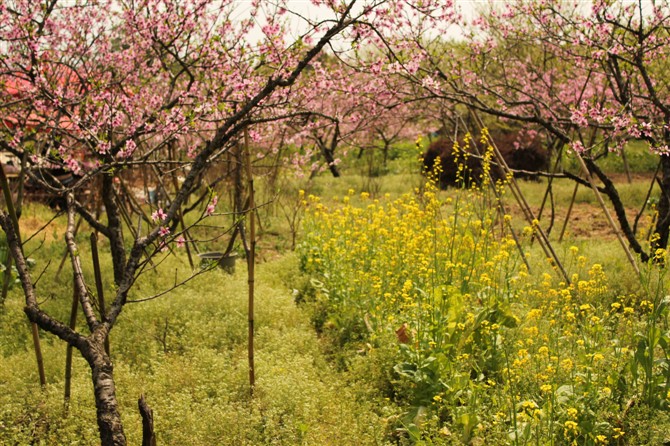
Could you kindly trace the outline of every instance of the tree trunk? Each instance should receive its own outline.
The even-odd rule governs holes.
[[[142,446],[156,446],[156,438],[154,428],[153,412],[148,405],[145,400],[144,395],[141,395],[138,401],[139,410],[141,415],[142,421],[143,432],[142,437]]]
[[[97,412],[97,419],[102,446],[123,446],[127,445],[118,407],[118,403],[115,392],[115,385],[113,375],[113,366],[111,360],[104,350],[104,337],[98,336],[88,340],[87,347],[81,351],[91,368]],[[100,342],[94,340],[99,338]]]
[[[333,151],[326,147],[322,147],[322,151],[324,158],[326,161],[329,169],[332,175],[336,178],[341,177],[334,158]]]
[[[659,248],[664,249],[667,247],[670,233],[670,156],[661,155],[661,178],[659,183],[661,190],[661,195],[659,199],[658,210],[658,217],[655,229],[655,233],[659,235],[657,239],[652,245],[652,251],[649,255],[653,256],[655,250]]]
[[[632,251],[640,255],[641,262],[647,262],[649,259],[649,254],[643,248],[636,237],[629,223],[624,205],[616,188],[612,181],[597,165],[591,158],[583,158],[588,170],[592,175],[596,175],[604,185],[600,192],[605,194],[609,199],[613,207],[622,232],[629,244]]]
[[[106,210],[108,225],[110,249],[113,261],[114,280],[117,285],[121,283],[126,265],[126,252],[123,240],[123,222],[121,221],[120,212],[116,203],[113,183],[114,177],[110,174],[102,177],[102,199]]]

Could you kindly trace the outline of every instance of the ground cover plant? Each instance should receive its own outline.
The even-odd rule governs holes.
[[[307,220],[300,221],[301,259],[310,276],[301,280],[292,256],[261,268],[258,311],[258,382],[255,400],[249,397],[246,378],[244,266],[232,278],[214,270],[188,286],[151,302],[132,304],[112,337],[112,353],[121,389],[119,402],[130,443],[140,442],[140,419],[135,413],[137,395],[144,393],[154,409],[157,439],[163,444],[396,444],[400,443],[471,444],[593,444],[605,437],[609,444],[664,444],[669,420],[662,406],[663,346],[668,328],[660,310],[653,319],[649,297],[624,262],[611,262],[620,252],[604,239],[592,244],[582,240],[559,247],[567,269],[581,278],[567,288],[530,241],[531,227],[522,238],[532,269],[526,271],[490,189],[437,191],[416,174],[401,173],[380,178],[376,196],[346,190],[365,185],[363,178],[345,169],[343,178],[320,177],[300,186],[323,196],[319,199],[298,192],[297,183],[281,197],[288,209],[308,209]],[[20,297],[12,290],[2,320],[2,444],[97,444],[86,364],[76,359],[68,415],[64,417],[62,396],[64,347],[47,335],[43,345],[49,386],[40,392],[27,323],[21,315]],[[155,270],[142,277],[133,296],[151,296],[190,268],[183,252],[177,251],[165,261],[167,274]],[[65,218],[59,217],[43,241],[31,240],[26,250],[34,259],[38,270],[64,253]],[[45,275],[38,286],[49,291],[45,309],[67,319],[71,284]],[[260,245],[268,246],[270,233],[288,224],[278,202],[275,221],[268,209]],[[50,211],[38,205],[27,205],[23,219],[25,227],[39,227]],[[297,300],[309,310],[321,336],[319,343],[286,288],[298,289]],[[546,183],[523,183],[530,201],[539,203]],[[401,172],[410,172],[421,150],[413,150]],[[656,342],[656,364],[644,361],[644,352]],[[84,230],[78,237],[83,257],[89,257]],[[652,290],[664,277],[645,276]],[[593,206],[594,198],[586,195],[578,206]],[[450,282],[440,275],[450,268]],[[595,257],[603,269],[592,268]],[[288,243],[291,230],[283,228]],[[105,287],[114,287],[109,276]]]
[[[670,401],[668,306],[664,249],[655,252],[655,261],[643,266],[638,289],[623,290],[600,263],[594,263],[576,246],[567,247],[563,265],[570,280],[566,281],[543,255],[529,247],[535,229],[529,224],[520,235],[524,260],[507,224],[513,216],[499,212],[495,196],[483,178],[480,186],[453,190],[445,195],[430,185],[398,197],[371,198],[368,193],[356,194],[353,190],[334,204],[325,204],[317,197],[309,198],[304,240],[300,246],[302,268],[312,277],[312,296],[307,298],[318,330],[335,345],[372,352],[380,348],[390,354],[394,372],[384,376],[386,396],[406,409],[395,425],[399,439],[422,444],[662,444],[667,434],[651,431],[635,417],[639,407],[651,423],[663,421]],[[389,353],[388,342],[396,346]],[[349,368],[346,358],[341,365]]]
[[[178,289],[167,298],[129,305],[129,317],[119,324],[111,340],[111,351],[119,385],[119,403],[130,444],[142,444],[141,420],[137,412],[137,395],[144,394],[154,413],[157,444],[170,445],[189,444],[206,446],[213,445],[381,444],[384,437],[384,421],[374,408],[377,403],[373,398],[360,399],[366,389],[349,387],[345,379],[328,365],[307,316],[294,305],[287,281],[298,273],[296,259],[290,256],[278,261],[259,267],[256,362],[259,372],[254,399],[249,395],[246,359],[246,271],[242,264],[233,276],[216,269],[195,279],[192,287]],[[82,358],[75,358],[71,396],[66,406],[63,400],[65,346],[52,336],[44,335],[42,344],[48,385],[40,390],[30,338],[30,326],[23,316],[19,292],[12,292],[0,317],[0,445],[99,445],[89,367]],[[45,307],[57,314],[67,314],[71,302],[59,296],[71,294],[71,282],[44,277],[42,285],[52,291]],[[167,277],[153,273],[143,277],[138,286],[141,293],[152,294],[161,290]],[[50,255],[58,258],[65,249],[62,242],[35,258],[38,265],[44,265]],[[190,269],[184,255],[166,262],[172,271]]]
[[[193,378],[209,381],[180,362],[199,363],[190,348],[208,342],[209,313],[187,313],[201,318],[201,327],[152,304],[176,296],[173,291],[201,283],[197,252],[225,259],[232,253],[247,259],[247,354],[249,404],[261,401],[254,366],[256,263],[300,246],[303,270],[312,280],[295,279],[296,297],[310,309],[327,354],[339,372],[322,379],[342,379],[374,400],[371,430],[354,424],[349,442],[648,443],[666,439],[635,424],[645,416],[661,427],[668,400],[666,250],[670,234],[670,87],[666,79],[670,18],[670,1],[567,1],[521,0],[507,4],[493,1],[469,18],[455,2],[442,0],[253,1],[217,0],[0,0],[0,186],[2,190],[0,262],[3,271],[0,311],[7,311],[4,354],[18,363],[30,337],[43,393],[31,392],[33,407],[45,403],[49,387],[61,377],[43,361],[58,339],[65,345],[64,401],[71,399],[70,364],[84,358],[90,369],[90,412],[71,409],[68,427],[88,438],[94,418],[102,445],[127,445],[125,423],[113,367],[142,367],[155,353],[120,327],[150,319],[156,323],[143,329],[175,367],[164,376],[184,376],[185,400],[202,397]],[[417,133],[465,143],[452,149],[453,157],[484,167],[474,172],[452,165],[455,180],[474,186],[442,192],[415,182],[418,172],[407,168]],[[490,172],[514,185],[511,173],[488,164],[506,150],[517,156],[524,142],[535,141],[549,172],[516,172],[553,182],[547,189],[514,186],[517,203],[501,205],[506,183],[491,183]],[[326,434],[310,438],[311,423],[299,421],[308,398],[291,409],[237,434],[254,442],[325,442]],[[23,426],[21,441],[50,441],[61,420],[49,409],[40,417],[7,418],[9,426]],[[563,220],[558,239],[587,235],[606,239],[551,248],[547,234]],[[467,132],[488,127],[498,136],[498,151],[484,133],[479,149],[468,153]],[[180,421],[188,408],[216,410],[228,404],[203,383],[216,405],[185,404],[170,417]],[[153,443],[152,412],[141,398],[142,443]],[[211,329],[238,346],[239,327],[226,329],[226,317],[213,310],[221,325]],[[543,217],[535,217],[519,196],[523,188],[542,201]],[[342,178],[352,166],[363,172],[351,183],[322,181],[321,172]],[[166,443],[201,437],[192,430],[180,438],[180,428],[162,431]],[[50,204],[28,220],[24,197]],[[616,235],[627,258],[609,263],[616,254],[604,242]],[[337,205],[308,196],[337,190],[345,195]],[[631,164],[646,165],[647,181],[634,181]],[[15,297],[20,291],[30,325],[27,331]],[[162,317],[129,309],[145,303]],[[577,214],[556,209],[586,201]],[[119,350],[113,363],[109,345],[110,332]],[[203,442],[220,435],[204,425]],[[228,346],[214,352],[225,360]],[[379,391],[389,399],[376,404]],[[9,364],[7,376],[19,373]]]

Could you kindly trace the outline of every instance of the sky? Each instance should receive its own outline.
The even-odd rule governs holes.
[[[330,17],[329,10],[313,5],[311,0],[287,0],[289,10],[302,16],[309,19],[314,19],[325,18]],[[470,18],[474,16],[476,11],[488,3],[488,0],[454,0],[457,6],[465,18]],[[250,9],[252,0],[236,0],[235,2],[239,8],[239,13],[241,18]],[[292,21],[294,24],[293,34],[297,36],[304,30],[304,22],[296,15]],[[258,29],[258,34],[250,38],[256,37],[260,40],[262,36],[260,29]],[[454,29],[454,37],[458,36],[458,30]],[[268,4],[275,3],[267,1]],[[263,4],[263,0],[261,0],[261,5]]]

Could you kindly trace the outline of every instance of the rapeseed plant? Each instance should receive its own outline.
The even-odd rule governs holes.
[[[512,217],[501,212],[496,200],[504,190],[502,181],[496,184],[496,193],[489,187],[490,149],[484,153],[484,174],[473,186],[453,191],[446,198],[433,181],[392,201],[388,196],[373,201],[368,194],[355,195],[354,191],[329,207],[316,197],[309,197],[301,252],[303,269],[313,277],[320,314],[325,316],[319,328],[334,335],[337,341],[374,344],[395,337],[398,341],[398,358],[392,383],[396,390],[396,401],[407,406],[406,416],[400,420],[400,430],[414,441],[448,432],[467,444],[477,436],[512,444],[590,445],[619,443],[626,433],[619,427],[628,401],[639,397],[649,404],[667,408],[670,392],[667,370],[654,361],[660,350],[668,364],[668,310],[670,298],[664,297],[664,271],[649,264],[642,297],[615,295],[602,264],[588,264],[588,259],[575,245],[566,249],[565,265],[570,284],[551,273],[552,264],[536,259],[534,269],[546,265],[547,273],[529,274],[507,224]],[[469,175],[463,162],[457,173],[463,182]],[[464,158],[470,155],[456,144],[453,152]],[[537,224],[526,227],[528,240]],[[666,251],[655,254],[657,259],[666,259]]]

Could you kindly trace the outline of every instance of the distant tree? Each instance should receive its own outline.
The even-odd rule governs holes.
[[[392,50],[385,53],[402,67],[396,70],[408,83],[423,87],[423,97],[464,105],[473,110],[504,119],[540,127],[582,156],[590,173],[602,181],[601,189],[611,201],[623,233],[633,250],[645,261],[659,248],[667,247],[670,230],[670,86],[666,74],[670,57],[670,4],[666,1],[595,1],[588,4],[578,1],[549,2],[537,0],[523,0],[504,4],[493,2],[468,24],[451,16],[444,20],[426,11],[423,19],[428,23],[438,23],[440,31],[431,33],[427,27],[416,27],[413,33],[404,35],[401,55]],[[651,151],[659,155],[661,174],[656,236],[649,250],[643,247],[630,224],[615,181],[603,172],[596,161],[603,153],[623,151],[629,141],[646,140]],[[453,23],[460,23],[463,37],[452,44],[445,44],[444,38]],[[393,49],[394,39],[388,38],[381,47]],[[583,179],[573,175],[574,180],[586,184]]]

